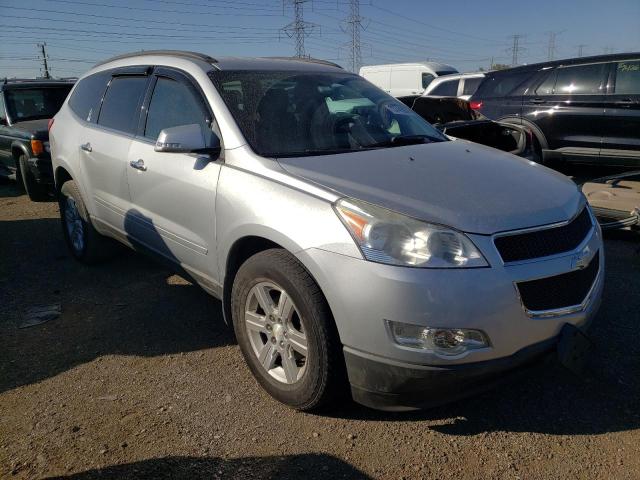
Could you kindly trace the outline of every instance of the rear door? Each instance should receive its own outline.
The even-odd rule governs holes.
[[[127,171],[129,147],[137,129],[141,107],[150,78],[144,68],[115,71],[104,96],[96,123],[86,123],[80,136],[79,148],[80,162],[88,187],[86,191],[91,192],[95,214],[99,220],[121,232],[124,231],[124,220],[126,212],[130,209],[130,199],[127,181]]]
[[[601,159],[606,162],[621,165],[631,165],[636,166],[640,164],[640,59],[615,62],[611,64],[611,71],[609,84],[610,94],[606,96],[605,112],[606,120],[603,125]]]
[[[131,143],[128,158],[127,177],[131,194],[132,208],[127,212],[125,230],[130,237],[168,259],[183,266],[200,281],[217,283],[215,232],[215,194],[221,163],[206,154],[155,152],[154,146],[161,130],[182,125],[199,124],[204,129],[211,129],[214,122],[212,112],[197,84],[185,73],[169,68],[157,68],[155,73],[151,92],[146,101],[146,118],[142,118],[137,137]]]
[[[523,98],[523,118],[535,124],[544,134],[549,150],[555,150],[567,160],[598,161],[604,120],[604,106],[608,69],[607,63],[590,64],[561,67],[552,70],[533,88]]]

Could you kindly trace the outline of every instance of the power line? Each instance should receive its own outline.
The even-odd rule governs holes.
[[[583,57],[584,55],[584,47],[588,46],[585,44],[580,44],[576,46],[578,50],[577,56],[579,57]]]
[[[308,0],[284,0],[283,8],[287,4],[292,5],[294,10],[294,21],[282,28],[282,31],[288,36],[295,39],[296,49],[296,56],[301,58],[306,56],[305,45],[305,38],[317,29],[318,25],[304,21],[303,6]]]

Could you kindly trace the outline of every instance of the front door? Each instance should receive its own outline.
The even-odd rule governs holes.
[[[603,126],[603,140],[601,154],[603,162],[619,165],[640,166],[640,59],[637,60],[621,61],[613,63],[612,68],[610,86],[611,94],[607,95],[606,108],[606,121]]]
[[[215,195],[220,166],[216,159],[204,154],[196,154],[157,152],[153,148],[161,130],[181,125],[198,124],[207,129],[212,128],[213,117],[205,99],[196,86],[186,75],[174,70],[162,68],[156,70],[151,97],[144,103],[148,105],[146,120],[130,146],[127,172],[132,208],[126,215],[125,230],[135,241],[182,266],[206,287],[209,282],[217,283],[215,232]]]

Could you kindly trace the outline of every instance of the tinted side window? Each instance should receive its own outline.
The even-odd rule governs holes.
[[[151,139],[156,140],[161,130],[177,126],[193,124],[200,124],[204,129],[208,128],[207,120],[209,116],[203,104],[203,100],[185,84],[168,78],[160,77],[157,81],[149,107],[144,136]]]
[[[450,81],[445,81],[436,86],[430,93],[430,95],[437,96],[446,96],[453,97],[457,96],[457,93],[459,80],[448,80]]]
[[[0,119],[5,120],[6,120],[5,104],[4,101],[3,93],[0,90]]]
[[[591,64],[572,67],[560,68],[557,71],[557,79],[554,94],[596,94],[605,92],[602,85],[605,72],[607,68],[607,64]]]
[[[625,61],[616,63],[616,75],[615,88],[614,92],[617,94],[627,94],[640,95],[640,61]]]
[[[478,97],[499,97],[517,93],[521,94],[522,92],[516,89],[529,79],[534,73],[533,71],[519,71],[517,72],[512,72],[500,73],[486,77],[478,89],[475,96]]]
[[[134,133],[136,129],[138,121],[140,109],[140,105],[146,89],[148,78],[140,76],[121,76],[113,78],[105,95],[98,121],[100,125],[127,133]]]
[[[472,95],[475,93],[483,79],[483,77],[478,77],[476,78],[467,78],[464,80],[463,91],[463,95]]]
[[[435,78],[435,76],[431,74],[427,73],[422,73],[422,88],[425,89]]]
[[[101,100],[111,75],[103,72],[89,76],[81,80],[73,92],[68,102],[71,109],[81,118],[89,122],[95,123],[97,118]]]

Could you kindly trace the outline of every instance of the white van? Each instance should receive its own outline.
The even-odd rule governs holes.
[[[433,62],[417,62],[413,63],[406,63],[379,65],[362,66],[358,74],[372,83],[387,92],[396,97],[421,94],[434,79],[439,76],[458,73],[456,69],[449,65]]]

